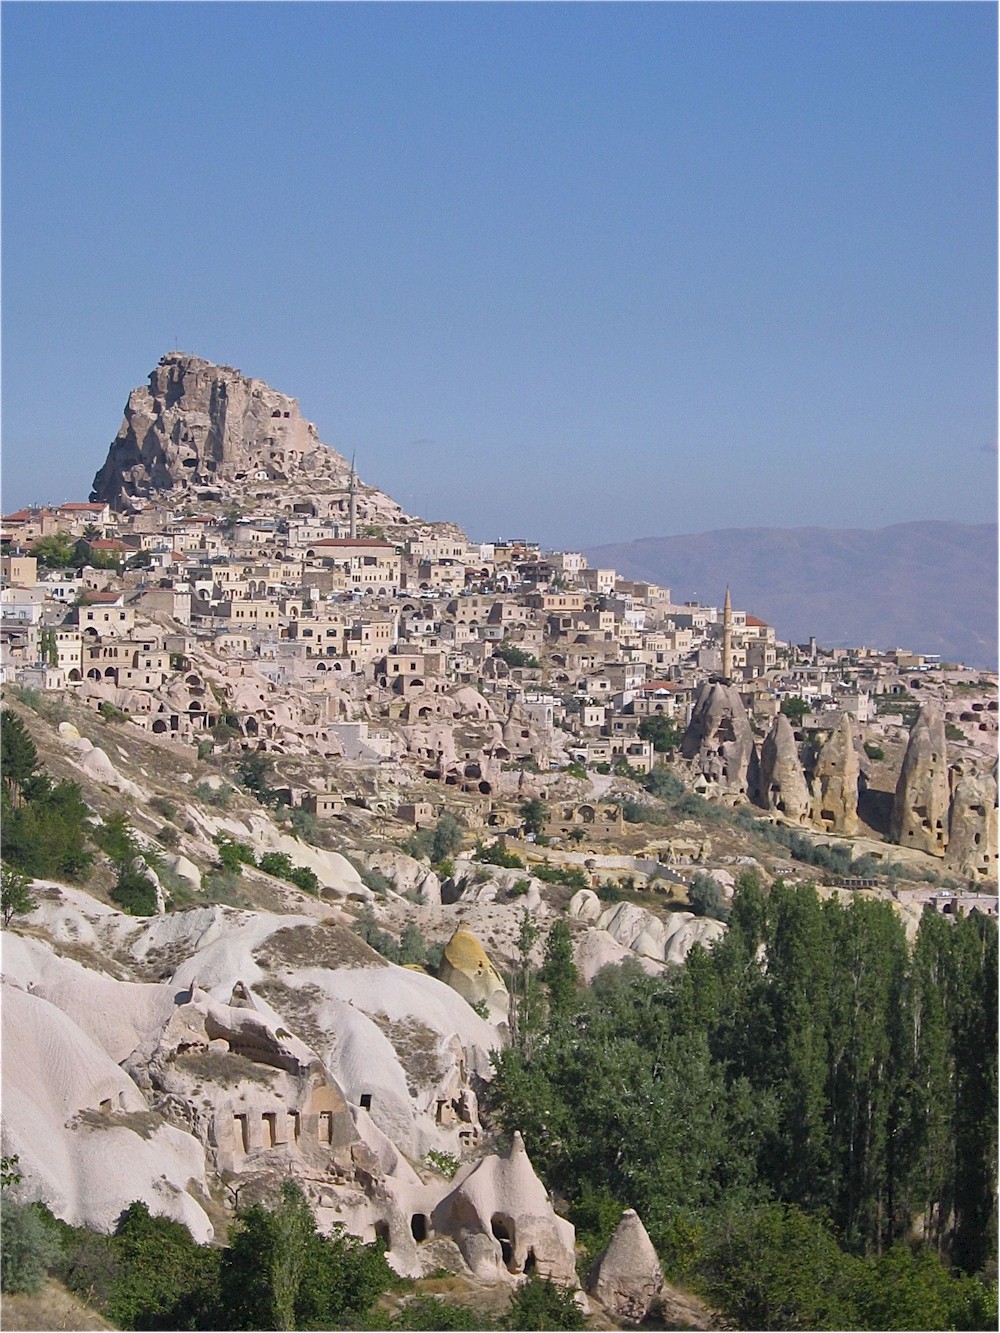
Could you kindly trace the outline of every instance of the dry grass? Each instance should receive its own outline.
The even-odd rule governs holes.
[[[393,1021],[383,1014],[371,1014],[372,1018],[391,1043],[399,1060],[411,1081],[421,1084],[435,1081],[444,1073],[438,1035],[416,1018]]]
[[[0,1305],[0,1328],[8,1330],[104,1330],[115,1328],[56,1280],[50,1278],[37,1295],[5,1294]]]
[[[278,1011],[297,1036],[315,1051],[320,1052],[335,1041],[335,1034],[323,1030],[315,1020],[314,1007],[324,1001],[326,997],[319,988],[311,985],[291,987],[274,978],[255,985],[255,991]]]
[[[166,1124],[162,1116],[155,1112],[143,1111],[128,1112],[124,1111],[113,1111],[107,1112],[97,1109],[85,1109],[74,1116],[74,1123],[88,1126],[93,1129],[106,1130],[121,1128],[128,1129],[148,1141],[157,1130]]]
[[[204,1051],[196,1053],[186,1053],[178,1055],[174,1062],[177,1069],[190,1076],[221,1087],[232,1087],[246,1080],[270,1087],[275,1075],[281,1072],[277,1068],[261,1064],[235,1052]]]
[[[265,969],[276,970],[282,967],[324,967],[329,969],[367,967],[388,967],[389,963],[350,929],[337,923],[324,923],[313,926],[301,925],[283,928],[267,938],[253,953],[254,960]]]

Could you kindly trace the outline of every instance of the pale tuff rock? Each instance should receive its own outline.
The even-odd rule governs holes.
[[[507,1019],[509,999],[505,984],[474,933],[463,925],[458,927],[446,945],[438,975],[440,980],[456,991],[472,1005],[480,1002],[486,1005],[492,1022],[501,1022]]]
[[[958,874],[982,881],[996,881],[998,853],[998,786],[995,774],[974,771],[964,772],[956,768],[951,771],[952,791],[949,818],[948,863]]]
[[[343,456],[321,442],[315,426],[302,418],[297,401],[276,391],[262,381],[244,376],[239,370],[176,352],[164,356],[150,375],[148,386],[136,387],[129,396],[123,422],[103,467],[94,478],[93,497],[123,511],[164,491],[187,493],[218,487],[217,500],[237,495],[241,486],[251,493],[254,485],[297,484],[307,496],[337,491],[343,498],[335,508],[346,517],[351,465]],[[358,505],[358,517],[392,519],[403,516],[399,506],[379,492],[363,486]]]
[[[760,789],[761,803],[768,809],[782,815],[792,823],[807,824],[810,820],[812,801],[791,724],[787,716],[779,711],[761,747],[760,760]]]
[[[620,943],[606,931],[598,929],[585,929],[575,933],[573,941],[574,960],[580,977],[585,984],[589,984],[601,969],[607,966],[619,966],[627,960],[636,961],[647,975],[657,975],[664,970],[664,963],[634,952]]]
[[[615,1318],[631,1323],[638,1323],[644,1318],[663,1285],[663,1275],[656,1252],[641,1220],[635,1210],[630,1209],[625,1211],[607,1247],[598,1258],[588,1279],[588,1289]]]
[[[535,1271],[540,1276],[567,1286],[576,1287],[574,1244],[575,1232],[572,1224],[555,1214],[546,1190],[532,1168],[520,1133],[515,1132],[508,1156],[492,1155],[482,1160],[433,1210],[434,1229],[454,1236],[472,1272],[483,1281],[503,1279],[505,1275]]]
[[[757,748],[745,709],[737,688],[715,681],[701,683],[681,749],[683,757],[692,762],[695,771],[704,781],[706,794],[723,799],[754,798],[759,780]]]
[[[567,908],[570,917],[587,922],[595,922],[601,914],[600,898],[592,889],[579,889],[571,898]]]
[[[942,857],[947,847],[950,798],[944,718],[937,704],[927,703],[922,705],[912,729],[896,787],[890,829],[893,840],[901,845]]]
[[[669,919],[665,921],[635,904],[620,902],[602,913],[595,923],[597,929],[606,932],[619,944],[631,950],[638,955],[658,962],[681,963],[695,943],[708,947],[726,932],[726,926],[717,920],[684,912],[671,913]]]
[[[861,766],[855,742],[854,724],[848,714],[844,713],[837,728],[822,746],[816,758],[812,779],[812,817],[815,824],[826,832],[852,836],[858,834],[859,826],[857,811]]]
[[[184,1222],[198,1241],[207,1242],[214,1232],[206,1213],[186,1191],[191,1181],[207,1196],[204,1152],[198,1143],[154,1114],[134,1081],[69,1014],[41,996],[4,981],[2,1006],[4,1063],[3,1151],[17,1156],[25,1181],[22,1198],[44,1200],[64,1221],[109,1231],[130,1199],[142,1199],[155,1211]],[[72,1007],[80,1009],[79,994]]]
[[[402,852],[388,849],[368,854],[364,859],[367,866],[385,876],[400,894],[414,893],[427,903],[441,905],[441,885],[439,877],[421,861]]]

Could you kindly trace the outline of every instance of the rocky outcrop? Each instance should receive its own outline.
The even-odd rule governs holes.
[[[896,788],[890,826],[891,839],[901,845],[943,857],[947,848],[950,798],[944,717],[936,704],[928,703],[922,706],[911,731]]]
[[[995,882],[998,864],[998,785],[995,775],[974,770],[964,771],[958,767],[951,770],[952,789],[949,816],[949,834],[946,860],[949,867],[964,877],[985,882]]]
[[[505,984],[474,933],[463,925],[458,927],[445,947],[437,978],[464,997],[470,1005],[485,1004],[492,1022],[501,1022],[507,1019],[509,998]]]
[[[786,715],[779,712],[761,747],[760,758],[760,803],[769,810],[782,815],[789,821],[802,824],[809,823],[812,807],[812,801],[791,723]]]
[[[607,1247],[598,1258],[588,1278],[587,1289],[615,1319],[638,1324],[646,1315],[663,1285],[663,1275],[655,1249],[638,1214],[629,1208],[623,1215]]]
[[[129,511],[163,492],[196,493],[207,499],[238,500],[243,487],[251,494],[255,484],[302,483],[312,492],[334,491],[343,494],[335,509],[347,517],[350,465],[343,456],[321,442],[315,426],[303,418],[296,401],[235,369],[176,352],[165,355],[150,375],[148,385],[132,390],[126,405],[123,423],[93,484],[92,499],[109,503],[115,510]],[[358,487],[358,518],[402,516],[399,506],[381,493]]]
[[[576,1287],[574,1243],[575,1233],[572,1224],[555,1214],[545,1187],[534,1172],[520,1133],[515,1132],[508,1155],[486,1157],[435,1207],[432,1220],[435,1231],[453,1236],[472,1272],[483,1281],[503,1279],[505,1275],[536,1271],[540,1276],[567,1286]]]
[[[838,726],[817,753],[812,776],[812,818],[814,823],[826,832],[854,836],[858,833],[859,825],[857,810],[861,767],[855,739],[854,725],[849,714],[844,713]]]
[[[682,963],[695,943],[709,947],[726,932],[726,926],[720,921],[686,912],[672,912],[666,921],[634,903],[620,902],[604,911],[595,923],[597,929],[606,932],[619,944],[631,950],[637,955],[659,962]]]
[[[690,722],[682,742],[681,751],[684,758],[691,762],[707,794],[723,800],[755,799],[759,780],[759,760],[756,746],[747,715],[737,688],[716,681],[701,684],[695,701]]]

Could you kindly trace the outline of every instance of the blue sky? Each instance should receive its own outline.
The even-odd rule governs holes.
[[[983,522],[996,516],[997,8],[982,3],[790,4],[8,4],[2,6],[3,505],[85,497],[120,423],[127,393],[174,347],[237,367],[296,397],[326,443],[358,457],[360,474],[419,514],[458,521],[476,538],[523,534],[562,547],[731,526],[873,526],[925,517]]]

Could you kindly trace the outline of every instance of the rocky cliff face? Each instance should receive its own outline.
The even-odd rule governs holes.
[[[767,809],[784,815],[788,820],[804,824],[809,822],[811,811],[811,797],[790,721],[786,715],[779,713],[761,747],[760,766],[760,788],[761,802]]]
[[[848,714],[844,713],[838,727],[822,746],[816,758],[812,781],[813,822],[826,832],[854,836],[860,831],[857,810],[861,765],[858,753],[853,722]]]
[[[296,400],[274,390],[263,381],[244,376],[239,370],[176,352],[165,355],[149,377],[148,385],[136,388],[128,396],[123,423],[94,482],[92,497],[124,512],[163,492],[239,501],[242,497],[260,498],[277,484],[303,487],[306,494],[348,491],[350,466],[345,457],[320,441],[315,426],[303,418]],[[402,511],[386,495],[359,487],[358,517],[401,515]]]
[[[896,788],[891,823],[891,836],[896,843],[942,857],[947,849],[950,796],[944,722],[940,709],[934,704],[925,704],[921,708],[911,732]]]
[[[725,800],[755,799],[759,780],[759,757],[751,728],[737,688],[717,681],[701,684],[695,701],[690,722],[682,742],[681,753],[701,779],[706,794]]]
[[[994,774],[970,769],[966,772],[960,764],[950,770],[951,797],[947,862],[955,871],[971,879],[988,883],[995,879],[998,853],[998,785]]]

